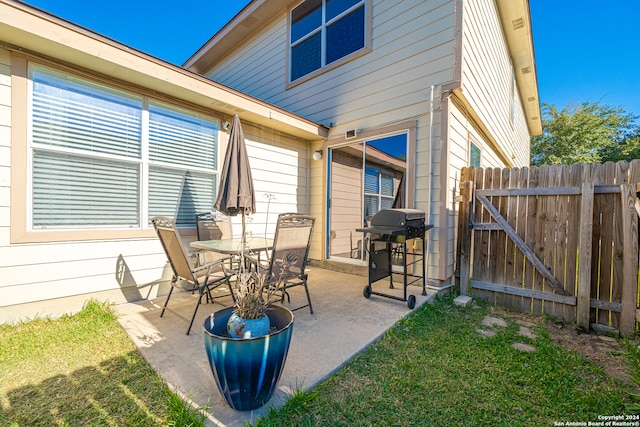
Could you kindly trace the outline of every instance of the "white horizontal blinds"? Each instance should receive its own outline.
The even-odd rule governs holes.
[[[195,213],[212,211],[216,189],[215,172],[217,145],[217,123],[182,111],[158,105],[149,105],[149,159],[152,164],[149,170],[149,217],[160,215],[176,218],[176,223],[182,225],[195,223]]]
[[[381,209],[387,209],[392,207],[394,196],[394,183],[393,176],[382,172],[379,168],[368,166],[365,169],[364,195],[365,209],[365,216],[372,216]]]
[[[185,110],[149,103],[147,99],[37,66],[31,66],[32,89],[30,102],[31,134],[32,225],[34,229],[54,228],[77,229],[89,228],[148,227],[141,213],[148,212],[149,216],[163,215],[175,218],[179,224],[194,224],[196,213],[212,210],[215,194],[218,123]],[[148,135],[141,129],[149,127]],[[143,200],[143,194],[148,194],[148,199]],[[143,190],[143,183],[149,183]]]
[[[394,197],[394,183],[393,176],[386,174],[382,173],[380,177],[381,185],[381,198],[380,205],[381,209],[387,209],[391,208],[393,203]]]
[[[364,192],[364,211],[365,217],[373,216],[379,209],[378,196],[380,185],[378,177],[378,169],[368,166],[365,169]]]
[[[141,150],[141,128],[142,102],[141,98],[47,70],[34,68],[32,72],[33,90],[32,111],[33,143],[85,152],[109,154],[139,159]]]
[[[215,202],[214,197],[216,193],[215,177],[214,175],[195,172],[187,172],[182,189],[178,212],[176,216],[178,224],[191,224],[195,222],[195,214],[198,213],[211,211]]]
[[[108,88],[40,68],[34,67],[31,75],[33,84],[31,108],[32,152],[32,224],[34,229],[58,228],[137,227],[140,221],[140,167],[142,99]]]
[[[40,150],[35,150],[33,156],[33,228],[40,229],[61,227],[66,228],[72,227],[77,228],[139,226],[139,193],[140,169],[138,164],[118,163],[102,159]]]
[[[217,124],[213,122],[167,108],[154,105],[149,105],[149,125],[150,129],[149,144],[150,160],[193,168],[201,168],[213,170],[215,163]]]
[[[157,216],[166,216],[176,219],[177,224],[191,224],[195,222],[195,214],[209,211],[213,208],[216,186],[215,175],[175,169],[152,166],[149,171],[149,211],[150,217]]]

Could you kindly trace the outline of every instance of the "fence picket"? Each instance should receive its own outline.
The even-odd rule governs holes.
[[[556,200],[556,227],[555,250],[555,276],[562,284],[563,288],[570,295],[574,295],[571,289],[567,289],[567,251],[568,205],[570,196],[558,196]],[[569,185],[569,165],[558,165],[556,184],[560,187],[565,187]],[[555,317],[560,318],[564,317],[566,305],[554,303],[552,312]]]
[[[487,271],[488,273],[488,257],[489,235],[488,231],[474,232],[474,245],[472,269],[472,277],[479,280],[488,280]],[[491,171],[479,167],[476,172],[476,189],[482,189],[486,187],[485,178],[489,179],[491,175]],[[482,223],[489,220],[489,214],[477,203],[473,201],[475,210],[474,223]],[[491,299],[491,293],[487,291],[477,290],[472,289],[472,295],[487,300]]]
[[[537,196],[527,196],[527,210],[526,243],[535,252],[536,243],[537,219]],[[533,291],[537,273],[532,263],[525,259],[525,270],[523,287]],[[537,167],[531,167],[529,173],[528,188],[538,188],[539,168]],[[523,301],[523,307],[527,307],[526,312],[533,312],[533,304],[534,298],[529,298]]]
[[[613,283],[621,283],[623,279],[623,264],[624,234],[629,231],[623,228],[623,203],[618,202],[619,196],[615,194],[613,204],[614,211],[613,224],[614,240],[612,249],[613,259],[612,267],[613,269],[613,274],[611,286],[611,301],[617,302],[621,302],[623,286],[614,286]],[[629,165],[628,161],[620,161],[615,164],[615,184],[620,185],[626,185],[628,181]],[[610,325],[620,325],[620,313],[612,311],[610,315]]]
[[[466,181],[475,180],[476,195],[471,202],[461,202],[460,213],[469,208],[466,218],[471,218],[476,227],[466,237],[463,232],[465,224],[458,224],[459,239],[467,249],[458,246],[457,254],[472,258],[466,274],[472,284],[471,295],[514,309],[537,314],[546,313],[586,327],[595,322],[619,328],[622,333],[635,332],[636,311],[640,298],[637,280],[638,268],[638,215],[635,211],[636,183],[640,183],[640,159],[630,162],[536,167],[516,169],[463,169],[461,176]],[[485,209],[480,201],[492,204]],[[482,190],[498,190],[483,194]]]
[[[503,264],[499,264],[504,258],[499,255],[499,241],[502,236],[499,230],[490,231],[489,260],[489,281],[493,283],[502,283]],[[491,189],[499,189],[501,185],[501,169],[497,168],[492,169],[491,184]],[[488,199],[494,206],[499,207],[500,201],[499,196],[493,196]],[[496,304],[496,295],[494,292],[493,297],[493,303]]]
[[[592,251],[595,246],[593,245],[594,207],[593,183],[588,181],[583,184],[583,192],[582,197],[579,242],[578,284],[577,299],[577,326],[588,331],[591,317],[591,298],[592,292],[590,284],[593,268],[593,262]]]
[[[603,301],[612,302],[611,295],[612,290],[611,281],[613,265],[613,246],[615,241],[614,230],[614,220],[615,208],[620,206],[619,200],[619,196],[612,194],[598,195],[603,198],[601,216],[602,220],[601,227],[600,277],[599,294],[598,299]],[[611,162],[604,163],[604,177],[606,185],[615,183],[615,164]],[[609,310],[598,310],[598,323],[606,325],[611,325],[612,317],[612,312]]]
[[[536,212],[537,210],[536,221],[536,232],[535,230],[536,240],[534,250],[535,254],[544,262],[545,254],[545,245],[546,229],[545,225],[547,220],[547,213],[546,209],[547,203],[547,197],[542,196],[538,196],[536,203],[537,203]],[[538,183],[540,187],[547,187],[549,182],[549,166],[544,166],[539,169],[539,176]],[[536,274],[533,284],[533,289],[542,292],[544,291],[544,279],[542,275]],[[533,313],[538,315],[543,314],[543,305],[542,301],[538,299],[533,299]]]
[[[557,196],[546,196],[544,230],[544,246],[543,251],[545,255],[540,258],[555,276],[556,272],[555,246],[557,227],[557,215],[556,206]],[[558,165],[552,165],[548,167],[547,186],[554,188],[558,186]],[[553,302],[544,299],[543,304],[543,313],[551,315],[554,315]],[[552,293],[554,288],[551,288],[546,279],[543,283],[543,291]]]
[[[594,194],[592,232],[593,236],[592,243],[591,282],[590,298],[598,300],[599,296],[600,276],[600,266],[602,234],[603,229],[601,220],[604,200],[601,195],[595,196]],[[593,164],[591,170],[591,175],[590,180],[595,185],[599,185],[604,184],[605,180],[604,175],[604,165],[600,164]],[[592,307],[589,318],[595,323],[597,320],[599,313],[598,309]]]
[[[621,251],[624,258],[622,264],[623,271],[620,277],[620,282],[614,282],[622,284],[620,291],[621,310],[619,319],[620,331],[624,335],[635,333],[635,315],[637,303],[636,299],[638,291],[638,241],[637,237],[638,229],[638,216],[635,210],[636,191],[635,185],[623,184],[621,187],[621,206],[622,216],[621,221],[622,229],[625,230],[623,246]]]

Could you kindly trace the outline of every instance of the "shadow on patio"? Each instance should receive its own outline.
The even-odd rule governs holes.
[[[219,393],[207,360],[202,337],[202,325],[207,315],[223,306],[219,303],[201,305],[190,335],[185,335],[187,323],[170,312],[160,317],[164,297],[119,305],[120,323],[152,366],[172,388],[199,406],[208,406],[209,425],[242,426],[244,421],[253,421],[272,405],[281,405],[290,393],[299,388],[309,388],[321,381],[344,363],[377,339],[398,320],[410,313],[406,303],[378,296],[365,299],[362,292],[367,282],[366,277],[327,270],[316,267],[307,267],[309,288],[315,313],[311,315],[306,307],[295,312],[294,331],[287,361],[277,389],[269,403],[262,408],[249,412],[239,412],[230,408]],[[172,297],[170,307],[188,316],[192,312],[197,295],[181,293]],[[434,297],[436,292],[428,289],[428,296],[422,296],[420,286],[410,286],[408,292],[417,296],[416,308]],[[303,289],[295,289],[291,291],[292,306],[296,307],[306,300]],[[389,294],[386,283],[382,281],[374,284],[374,289]],[[221,304],[231,304],[231,297],[220,299]],[[395,289],[401,297],[402,287],[400,283]]]

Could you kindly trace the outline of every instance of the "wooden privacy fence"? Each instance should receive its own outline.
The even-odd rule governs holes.
[[[635,332],[638,301],[638,219],[640,204],[637,196],[640,191],[640,160],[600,164],[560,165],[514,169],[466,168],[462,170],[458,228],[457,261],[461,294],[487,299],[495,304],[523,312],[552,315],[585,329],[598,325],[619,330],[622,335]]]

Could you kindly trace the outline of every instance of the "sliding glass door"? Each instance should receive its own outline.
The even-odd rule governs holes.
[[[372,217],[381,209],[398,208],[405,208],[406,192],[404,178],[407,168],[407,133],[402,133],[353,142],[329,148],[329,194],[328,255],[329,259],[356,262],[366,261],[366,250],[363,233],[355,230],[369,225]]]

